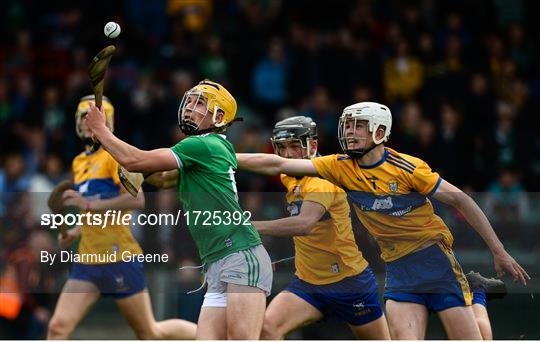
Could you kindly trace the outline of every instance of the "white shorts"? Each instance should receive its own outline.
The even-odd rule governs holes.
[[[268,297],[270,296],[273,276],[271,262],[269,255],[262,245],[258,245],[247,249],[233,253],[209,265],[206,274],[208,288],[203,301],[202,307],[227,307],[227,284],[231,284],[242,285],[262,289]]]

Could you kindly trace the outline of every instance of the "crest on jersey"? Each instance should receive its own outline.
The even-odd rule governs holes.
[[[301,186],[299,185],[297,185],[294,190],[293,193],[295,196],[299,196],[301,193]]]
[[[397,192],[398,190],[399,184],[396,179],[395,181],[394,179],[387,182],[388,186],[388,187],[391,192]]]

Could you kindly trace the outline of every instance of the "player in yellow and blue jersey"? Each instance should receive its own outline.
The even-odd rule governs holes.
[[[287,189],[287,200],[290,217],[269,221],[254,222],[255,226],[261,234],[277,236],[294,236],[296,276],[287,289],[278,294],[271,302],[266,312],[262,335],[263,339],[283,339],[286,334],[306,324],[322,319],[334,319],[345,322],[350,326],[356,337],[369,340],[390,338],[387,323],[380,304],[376,280],[368,264],[357,247],[352,229],[349,205],[344,191],[328,181],[315,177],[293,177],[282,174],[281,181]],[[296,116],[280,121],[275,125],[272,138],[275,154],[286,158],[301,159],[310,159],[317,154],[318,141],[316,124],[310,117]]]
[[[496,272],[500,276],[508,272],[516,279],[525,284],[529,277],[525,271],[507,252],[482,211],[469,196],[443,179],[422,160],[384,146],[391,133],[392,117],[388,107],[375,102],[361,102],[345,108],[339,122],[338,137],[344,153],[306,160],[289,159],[267,154],[241,154],[237,156],[240,168],[264,174],[278,174],[319,176],[344,189],[349,197],[360,220],[380,246],[387,273],[385,290],[386,310],[392,339],[424,339],[429,311],[437,312],[450,339],[482,339],[471,308],[473,298],[464,274],[452,251],[453,237],[445,223],[434,212],[430,197],[457,208],[486,243],[492,253]]]
[[[118,219],[107,223],[102,216],[105,226],[93,226],[82,220],[84,225],[73,228],[59,236],[61,247],[66,248],[74,241],[80,237],[78,250],[79,262],[73,262],[70,274],[57,303],[54,314],[49,323],[48,339],[67,339],[94,303],[102,296],[113,298],[137,336],[142,339],[194,339],[196,331],[196,324],[178,319],[156,322],[154,318],[143,272],[143,264],[137,261],[127,262],[120,257],[125,253],[133,255],[142,254],[142,250],[132,234],[128,225],[118,224]],[[77,134],[85,143],[85,150],[74,159],[72,165],[72,189],[66,190],[62,195],[63,205],[76,207],[84,212],[103,213],[109,210],[123,211],[124,215],[131,209],[142,209],[144,205],[144,196],[141,191],[136,198],[127,193],[123,188],[117,174],[118,164],[102,147],[91,153],[89,147],[93,144],[90,131],[82,118],[88,110],[90,101],[94,101],[94,96],[87,96],[81,99],[76,112],[76,124]],[[103,97],[103,109],[106,114],[107,128],[113,129],[114,108],[109,100]]]

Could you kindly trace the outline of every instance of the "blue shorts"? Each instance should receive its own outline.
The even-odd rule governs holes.
[[[480,304],[487,308],[487,300],[486,291],[482,288],[480,288],[473,291],[473,299],[472,303],[475,304]]]
[[[339,282],[323,285],[314,285],[297,278],[293,280],[285,291],[290,292],[298,296],[316,308],[324,315],[325,319],[331,319],[345,322],[351,325],[362,325],[373,321],[381,317],[383,313],[377,290],[377,282],[369,266],[364,271],[357,275],[345,278]]]
[[[143,291],[146,287],[142,262],[135,261],[131,262],[119,262],[107,264],[89,264],[73,263],[72,270],[68,278],[90,282],[94,284],[104,296],[109,296],[115,299],[122,299]]]
[[[393,300],[399,302],[409,302],[424,305],[429,311],[438,312],[453,307],[472,305],[472,297],[467,280],[458,262],[451,249],[439,241],[433,245],[419,251],[410,254],[391,262],[386,263],[386,282],[384,300]]]

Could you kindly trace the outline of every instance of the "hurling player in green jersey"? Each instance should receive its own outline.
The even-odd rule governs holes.
[[[221,85],[206,79],[185,93],[179,108],[178,114],[180,129],[188,136],[171,148],[166,148],[144,151],[128,144],[114,136],[106,127],[103,113],[93,105],[86,117],[87,124],[93,134],[116,160],[129,171],[147,173],[161,171],[177,170],[179,197],[183,204],[185,216],[192,236],[199,250],[200,257],[205,266],[208,286],[198,323],[197,339],[258,339],[262,328],[267,296],[271,293],[272,273],[270,258],[262,245],[259,235],[249,220],[249,213],[243,212],[239,205],[234,175],[237,165],[236,155],[232,145],[223,134],[235,117],[237,108],[236,99]]]

